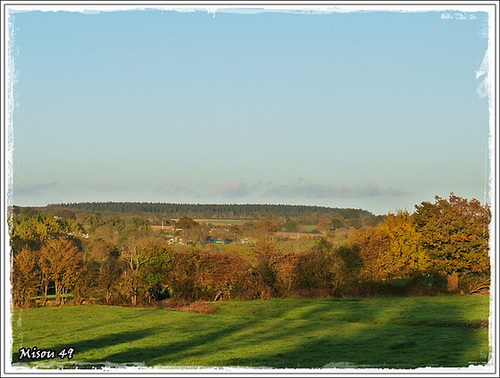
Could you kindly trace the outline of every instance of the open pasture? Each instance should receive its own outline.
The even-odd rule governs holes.
[[[222,225],[228,225],[226,226],[235,225],[242,225],[248,222],[254,221],[255,220],[247,219],[213,219],[209,218],[207,219],[195,219],[194,218],[195,222],[202,223],[211,224],[215,226]]]
[[[337,367],[382,368],[453,367],[466,367],[472,364],[485,365],[489,358],[489,296],[438,296],[432,297],[345,299],[273,299],[266,301],[234,301],[212,303],[219,311],[207,314],[152,308],[133,308],[102,306],[70,306],[17,310],[12,313],[13,337],[13,365],[33,365],[42,368],[54,363],[67,367],[87,368],[128,364],[143,366],[206,367],[328,368]],[[74,348],[74,357],[70,360],[19,361],[19,348],[34,348],[59,351],[65,348]]]

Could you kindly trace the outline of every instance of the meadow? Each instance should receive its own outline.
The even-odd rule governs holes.
[[[33,366],[39,368],[59,367],[70,368],[93,368],[128,365],[176,367],[325,368],[339,367],[410,369],[421,367],[463,367],[487,364],[490,352],[488,324],[489,314],[489,296],[463,296],[349,298],[301,299],[281,299],[217,302],[208,304],[218,309],[212,313],[200,313],[154,308],[140,308],[108,306],[68,306],[20,309],[12,311],[13,342],[13,366]],[[73,358],[33,361],[19,360],[19,348],[34,348],[58,351],[72,347],[74,352]]]

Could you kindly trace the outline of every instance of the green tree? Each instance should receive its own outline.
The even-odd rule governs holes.
[[[331,226],[330,229],[334,231],[341,228],[345,228],[345,226],[341,219],[336,218],[332,218],[331,222]]]
[[[285,223],[284,225],[284,229],[289,232],[297,232],[298,230],[298,223],[295,221],[289,218],[288,218]]]
[[[142,278],[147,286],[148,299],[151,300],[160,299],[167,294],[170,275],[171,275],[173,258],[174,254],[160,239],[156,239],[148,244],[147,249],[149,257],[146,261],[141,271]]]
[[[196,226],[198,224],[193,219],[185,215],[183,215],[175,224],[176,227],[181,229],[184,230],[188,230]]]
[[[343,245],[335,249],[335,254],[338,260],[339,259],[341,263],[337,265],[339,267],[338,270],[337,278],[339,282],[339,286],[344,285],[357,281],[360,275],[361,271],[363,267],[363,261],[360,255],[359,248],[354,246]]]
[[[151,231],[151,225],[149,220],[139,217],[133,217],[131,220],[132,225],[135,229],[139,230],[143,230],[149,232]]]

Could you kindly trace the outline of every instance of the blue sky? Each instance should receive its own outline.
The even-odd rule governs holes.
[[[132,201],[210,203],[280,203],[362,208],[380,214],[401,209],[413,210],[415,204],[451,193],[484,201],[489,173],[489,100],[478,91],[484,76],[476,77],[488,47],[487,12],[458,13],[441,11],[421,12],[286,13],[276,12],[186,12],[153,10],[95,13],[25,11],[11,14],[13,36],[10,42],[16,78],[14,90],[12,175],[13,179],[12,204],[41,206],[51,203],[91,201]]]

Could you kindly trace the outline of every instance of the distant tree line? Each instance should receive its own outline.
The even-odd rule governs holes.
[[[274,215],[286,217],[292,217],[315,214],[324,215],[334,215],[336,214],[345,219],[358,219],[364,216],[373,216],[373,214],[365,210],[360,209],[342,208],[335,208],[316,206],[294,205],[264,204],[186,204],[164,203],[132,202],[86,202],[84,203],[65,203],[48,205],[48,208],[63,208],[85,210],[95,212],[130,213],[160,213],[165,214],[171,217],[179,217],[183,215],[187,215],[193,217],[200,217],[209,218],[216,216],[231,218],[260,218],[270,215]]]
[[[69,211],[59,214],[14,211],[8,222],[12,254],[12,300],[15,307],[64,303],[65,294],[71,293],[74,304],[89,303],[135,306],[153,304],[168,298],[188,300],[264,299],[274,297],[299,297],[417,295],[456,292],[470,293],[488,290],[490,282],[489,233],[491,214],[489,207],[474,199],[470,201],[451,194],[448,200],[436,196],[434,203],[424,202],[416,206],[413,214],[403,211],[388,215],[382,223],[354,230],[343,243],[334,242],[327,234],[308,244],[280,243],[273,236],[277,229],[270,217],[254,224],[255,242],[248,244],[233,243],[221,250],[213,245],[204,245],[201,237],[198,244],[180,246],[169,245],[161,231],[153,231],[148,220],[137,216],[125,219],[115,215],[104,217],[99,214],[86,214],[84,219],[76,220]],[[178,223],[185,235],[197,235],[199,225],[185,215]],[[56,300],[47,301],[50,294]]]

